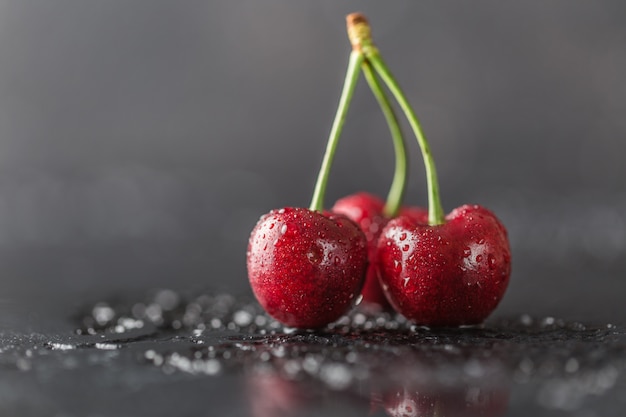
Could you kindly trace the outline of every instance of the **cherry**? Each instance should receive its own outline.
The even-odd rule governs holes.
[[[509,281],[511,256],[506,231],[494,214],[482,207],[465,205],[454,210],[447,216],[445,224],[433,226],[416,221],[407,215],[391,220],[384,229],[378,244],[379,270],[384,282],[384,287],[391,304],[406,317],[420,324],[432,326],[449,326],[480,323],[496,308],[505,291]]]
[[[341,213],[357,223],[365,234],[367,245],[369,264],[365,281],[361,294],[363,302],[377,305],[385,308],[389,306],[378,280],[378,276],[376,264],[377,254],[377,242],[383,228],[386,224],[388,220],[383,213],[384,203],[381,199],[371,194],[362,192],[345,197],[337,201],[331,210],[332,212]]]
[[[271,316],[289,327],[306,328],[320,328],[336,320],[354,304],[361,289],[367,268],[367,244],[365,236],[358,225],[343,215],[323,212],[323,200],[330,169],[350,101],[359,76],[359,67],[363,60],[362,54],[354,52],[350,55],[347,73],[336,116],[334,121],[309,209],[303,208],[285,208],[272,211],[262,217],[251,232],[247,253],[247,265],[249,282],[258,301]]]
[[[369,265],[365,282],[361,293],[363,302],[386,308],[390,306],[383,291],[378,279],[377,256],[377,248],[378,240],[389,219],[384,212],[385,203],[378,197],[368,193],[362,192],[339,199],[332,208],[332,212],[344,214],[359,225],[363,231],[367,240]],[[400,214],[422,222],[426,222],[428,214],[427,210],[417,207],[400,207]]]
[[[249,279],[255,295],[268,314],[290,327],[311,328],[321,327],[337,319],[349,309],[361,288],[367,263],[366,240],[358,226],[346,217],[338,214],[323,214],[303,208],[286,208],[272,211],[261,218],[250,236],[248,262]]]
[[[453,211],[446,217],[442,208],[434,160],[420,124],[411,106],[372,41],[369,23],[362,14],[354,13],[347,17],[349,36],[354,50],[361,51],[367,61],[385,83],[397,101],[407,118],[420,147],[425,165],[428,188],[429,210],[427,224],[402,215],[386,224],[378,243],[377,265],[381,282],[388,298],[397,311],[419,324],[434,326],[451,326],[480,323],[498,306],[508,284],[511,270],[511,254],[506,230],[492,212],[479,206],[463,206]]]

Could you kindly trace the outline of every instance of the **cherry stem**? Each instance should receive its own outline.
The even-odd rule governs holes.
[[[363,72],[372,92],[376,98],[387,122],[393,142],[395,155],[395,167],[394,176],[388,194],[386,203],[383,210],[383,214],[390,219],[398,215],[405,193],[408,174],[408,158],[406,150],[406,145],[403,136],[396,114],[371,65],[368,61],[364,61],[361,66]]]
[[[347,18],[348,34],[354,50],[362,52],[367,60],[384,82],[395,98],[407,118],[420,147],[425,167],[428,191],[429,211],[428,223],[433,226],[445,223],[445,214],[442,207],[436,170],[434,160],[420,123],[415,113],[403,92],[382,58],[377,48],[373,43],[371,35],[371,29],[365,16],[359,13],[351,13]]]
[[[350,103],[360,74],[360,66],[364,59],[363,54],[353,51],[350,55],[347,71],[335,118],[333,122],[326,149],[318,176],[313,195],[309,208],[311,211],[322,211],[324,207],[324,198],[329,175],[331,167]]]

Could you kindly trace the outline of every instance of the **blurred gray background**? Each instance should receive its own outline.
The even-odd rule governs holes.
[[[509,229],[514,254],[512,282],[497,314],[548,314],[579,320],[625,322],[626,170],[623,160],[626,142],[626,3],[621,0],[527,2],[478,1],[310,2],[242,0],[238,1],[0,0],[0,298],[1,326],[10,326],[10,315],[27,316],[31,327],[53,314],[69,315],[82,304],[162,287],[193,291],[208,288],[248,294],[244,257],[248,234],[259,216],[275,207],[308,205],[341,88],[350,49],[345,32],[344,15],[359,10],[369,16],[378,46],[420,116],[438,165],[445,210],[466,203],[480,203],[494,210]],[[327,207],[340,197],[363,189],[385,196],[393,171],[393,152],[386,125],[364,81],[360,81],[330,178]],[[413,166],[407,203],[426,205],[424,172],[418,149],[407,129]]]

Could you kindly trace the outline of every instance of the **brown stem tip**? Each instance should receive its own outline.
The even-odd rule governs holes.
[[[357,12],[347,15],[346,18],[347,30],[349,39],[354,50],[361,51],[364,45],[371,45],[371,31],[369,23],[366,17],[362,13]]]
[[[368,24],[368,20],[367,19],[362,13],[358,12],[354,12],[346,16],[346,20],[348,28],[357,24],[363,23]]]

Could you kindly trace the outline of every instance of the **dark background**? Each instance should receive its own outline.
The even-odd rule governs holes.
[[[341,88],[350,49],[345,32],[344,15],[360,9],[370,18],[378,46],[421,118],[435,156],[446,210],[465,203],[480,203],[494,210],[509,229],[514,258],[512,282],[497,314],[555,315],[573,320],[625,322],[626,206],[624,153],[626,130],[626,6],[623,1],[429,1],[361,2],[226,1],[22,0],[0,1],[0,328],[14,327],[17,315],[19,326],[35,328],[51,316],[68,316],[82,305],[105,298],[136,295],[158,286],[191,291],[208,288],[248,294],[244,257],[248,234],[259,216],[274,207],[308,205]],[[359,84],[331,175],[326,203],[361,189],[385,196],[393,171],[393,152],[386,125],[364,82]],[[407,202],[426,205],[425,179],[419,150],[411,138],[412,173]]]

